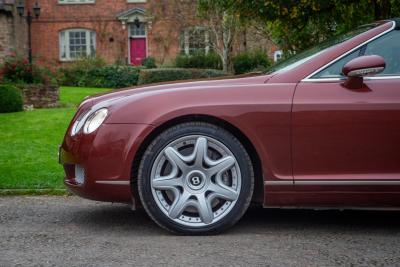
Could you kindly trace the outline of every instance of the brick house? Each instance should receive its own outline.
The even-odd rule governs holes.
[[[117,61],[135,65],[139,65],[142,59],[149,56],[156,58],[157,62],[163,64],[170,64],[179,53],[189,54],[197,50],[210,51],[210,35],[196,16],[196,0],[112,0],[37,0],[41,6],[41,14],[38,20],[34,20],[32,26],[32,47],[34,57],[60,64],[86,56],[99,56],[111,64]],[[254,34],[242,34],[235,46],[235,52],[257,47],[263,50],[272,56],[276,49],[269,41],[262,38],[254,38]],[[25,4],[29,8],[36,0],[26,0]]]

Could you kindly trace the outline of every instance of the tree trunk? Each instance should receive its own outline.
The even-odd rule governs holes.
[[[227,73],[231,73],[233,72],[231,55],[230,50],[229,48],[224,48],[222,55],[223,71]]]
[[[391,5],[390,0],[383,0],[379,1],[375,0],[374,3],[374,10],[375,20],[380,20],[387,19],[391,18]]]

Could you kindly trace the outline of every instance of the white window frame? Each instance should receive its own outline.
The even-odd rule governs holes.
[[[59,55],[60,61],[72,61],[79,60],[79,58],[71,58],[70,53],[70,40],[69,40],[71,31],[72,32],[85,32],[86,42],[86,56],[90,57],[92,54],[91,48],[92,44],[92,33],[93,35],[93,43],[94,53],[96,53],[96,32],[92,30],[85,29],[79,28],[72,28],[74,29],[69,29],[63,30],[59,32]],[[65,57],[63,57],[63,52],[65,52]]]
[[[127,3],[146,3],[146,0],[127,0]]]
[[[67,4],[65,5],[70,4],[95,4],[95,0],[58,0],[58,3],[61,4]]]
[[[193,27],[191,28],[186,28],[181,34],[181,38],[183,38],[183,47],[180,47],[181,54],[183,51],[185,55],[191,55],[190,40],[190,35],[192,31],[197,30],[204,30],[204,40],[205,46],[204,50],[207,55],[210,51],[210,34],[206,27]]]
[[[145,23],[144,22],[140,22],[140,26],[143,26],[144,30],[144,35],[133,35],[132,32],[132,28],[137,27],[134,23],[129,23],[129,37],[132,38],[146,38],[147,36],[147,28]]]

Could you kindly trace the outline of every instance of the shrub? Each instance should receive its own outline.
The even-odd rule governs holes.
[[[253,51],[251,52],[246,52],[239,54],[238,55],[234,57],[233,62],[235,74],[241,74],[257,70],[264,70],[271,65],[271,63],[267,56],[264,52],[260,51]]]
[[[140,72],[138,84],[146,84],[162,82],[172,81],[207,78],[227,76],[225,75],[227,74],[219,70],[207,69],[190,69],[168,68],[160,69],[155,69],[141,70]]]
[[[181,68],[192,68],[213,69],[222,69],[222,62],[220,58],[217,53],[211,52],[207,54],[206,54],[202,52],[196,52],[195,54],[191,55],[178,55],[176,59],[175,58],[175,63],[176,67]]]
[[[108,65],[103,61],[99,59],[86,59],[78,61],[67,67],[61,70],[65,78],[62,84],[70,86],[88,87],[117,88],[132,86],[137,84],[140,68],[124,65]]]
[[[12,56],[5,58],[5,61],[0,68],[0,72],[4,83],[24,84],[45,84],[58,85],[58,78],[55,72],[44,66],[40,66],[36,64],[29,64],[28,60],[24,58],[17,56]]]
[[[148,57],[144,59],[143,59],[141,63],[143,67],[147,68],[148,69],[157,68],[157,66],[154,58],[152,57]]]
[[[8,85],[0,85],[0,113],[16,112],[24,110],[23,109],[23,101],[21,92],[16,88],[14,86]]]

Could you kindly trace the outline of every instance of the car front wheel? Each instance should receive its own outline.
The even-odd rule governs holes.
[[[248,207],[251,200],[254,183],[254,176],[251,161],[245,149],[238,139],[226,130],[211,124],[198,122],[196,123],[184,123],[173,127],[160,134],[149,146],[143,156],[138,173],[138,186],[140,198],[145,209],[153,220],[163,227],[171,231],[186,234],[216,233],[226,229],[236,223],[242,216]]]

